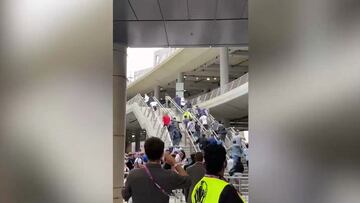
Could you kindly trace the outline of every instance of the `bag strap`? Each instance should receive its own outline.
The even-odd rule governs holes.
[[[171,195],[166,192],[154,179],[152,175],[146,165],[144,165],[144,167],[145,171],[150,179],[159,190],[165,195],[170,197]]]

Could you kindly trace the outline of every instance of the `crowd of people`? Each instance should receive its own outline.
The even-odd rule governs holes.
[[[156,137],[151,137],[146,140],[144,146],[145,154],[134,154],[133,160],[135,164],[137,158],[140,156],[146,157],[147,161],[140,164],[132,169],[126,179],[125,185],[122,189],[122,196],[126,202],[131,198],[133,203],[168,203],[171,196],[174,196],[173,190],[182,189],[187,202],[196,203],[208,203],[212,202],[227,203],[240,203],[245,202],[239,193],[232,185],[228,183],[224,177],[227,165],[226,156],[226,150],[222,144],[214,143],[208,143],[204,148],[203,152],[198,152],[191,155],[191,159],[186,162],[185,153],[181,148],[176,147],[172,147],[168,149],[164,149],[164,142],[160,139]]]
[[[134,169],[141,168],[143,168],[145,164],[149,163],[148,162],[148,159],[146,154],[143,152],[136,152],[134,153],[130,152],[125,155],[125,171],[129,172],[130,171]],[[170,155],[174,157],[177,162],[180,162],[185,165],[186,164],[188,163],[188,160],[184,160],[186,159],[186,154],[184,150],[180,147],[174,146],[176,147],[170,147],[169,149],[165,150],[170,153]],[[170,169],[171,167],[165,163],[164,165],[164,169]]]
[[[205,146],[211,143],[223,144],[225,142],[228,132],[223,123],[214,119],[210,119],[210,115],[208,109],[197,106],[196,105],[194,109],[190,101],[185,101],[184,98],[180,97],[177,94],[174,99],[175,103],[183,110],[182,119],[182,123],[185,127],[189,135],[193,136],[195,141],[194,143],[198,145],[201,150],[204,150]],[[231,152],[230,155],[231,159],[228,164],[233,167],[229,169],[230,176],[238,172],[240,173],[244,171],[244,168],[242,160],[248,161],[248,145],[244,141],[238,132],[236,132],[233,137],[231,141],[231,146],[226,150]],[[168,130],[174,146],[179,146],[183,137],[182,133],[179,126],[181,122],[176,120],[176,117],[171,118],[169,114],[165,113],[163,117],[163,124]]]
[[[138,152],[132,153],[130,152],[125,155],[125,167],[126,165],[125,171],[129,171],[136,168],[140,168],[145,164],[149,161],[148,160],[146,154],[142,152]]]

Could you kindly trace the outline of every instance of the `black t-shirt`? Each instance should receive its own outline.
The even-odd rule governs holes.
[[[244,203],[237,192],[237,190],[231,185],[227,185],[223,190],[220,196],[219,203]]]
[[[130,169],[128,170],[132,170],[134,167],[134,163],[135,159],[132,159],[130,157],[126,163],[126,166]]]
[[[201,126],[200,125],[196,123],[195,126],[195,131],[200,132],[201,130]]]

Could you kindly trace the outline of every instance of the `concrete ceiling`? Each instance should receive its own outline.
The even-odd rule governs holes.
[[[188,96],[192,96],[197,94],[206,92],[215,88],[219,87],[220,77],[219,52],[217,48],[187,48],[180,50],[145,74],[132,83],[128,84],[128,99],[138,93],[150,93],[157,84],[162,88],[161,91],[165,91],[170,95],[175,94],[175,83],[178,73],[182,72],[184,75],[185,90],[189,91],[184,95]],[[229,53],[229,65],[230,63],[229,71],[230,75],[229,76],[230,81],[239,77],[248,72],[248,52],[247,47],[231,47]]]
[[[216,119],[220,119],[224,118],[232,120],[234,119],[238,119],[244,117],[248,115],[248,94],[245,94],[225,103],[215,106],[209,109],[211,113]]]
[[[127,88],[127,95],[129,99],[134,96],[138,93],[146,93],[153,90],[156,85],[164,87],[168,86],[172,82],[176,80],[178,73],[183,72],[190,71],[209,61],[214,58],[218,55],[218,50],[209,48],[188,48],[184,49],[179,50],[156,67],[132,83],[129,84]]]
[[[248,41],[248,0],[114,0],[114,42],[125,44],[130,47],[165,47],[206,46],[247,45]]]
[[[148,87],[150,86],[144,85],[144,81],[150,80],[154,83],[156,78],[163,77],[164,74],[172,74],[172,75],[162,79],[160,83],[157,84],[161,87],[161,92],[165,93],[171,96],[175,95],[175,84],[176,75],[180,72],[184,73],[185,93],[185,97],[192,97],[198,94],[202,94],[211,90],[219,87],[220,83],[220,73],[219,56],[214,54],[214,57],[207,61],[203,60],[202,61],[201,65],[196,67],[192,64],[186,65],[187,67],[183,69],[178,69],[178,71],[174,71],[174,66],[168,66],[165,64],[155,67],[155,69],[164,70],[162,71],[156,71],[146,77],[140,78],[137,87],[142,86],[142,88],[138,89],[139,93],[149,93],[154,90]],[[230,48],[229,61],[230,66],[229,69],[229,80],[231,81],[236,79],[243,75],[249,71],[249,63],[247,51],[248,50],[244,50],[244,47],[238,48]],[[128,93],[132,94],[134,86],[131,83],[128,88]],[[172,60],[177,60],[177,56],[174,56]],[[164,93],[159,96],[163,97]],[[195,67],[191,69],[188,67]],[[210,49],[216,49],[215,47]]]

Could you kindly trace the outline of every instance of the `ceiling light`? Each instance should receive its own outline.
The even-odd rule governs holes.
[[[186,76],[183,76],[184,79],[186,79]]]
[[[199,80],[199,77],[196,77],[196,80]]]
[[[212,79],[217,80],[217,78],[215,77]]]
[[[208,82],[210,79],[208,76],[207,78]]]

